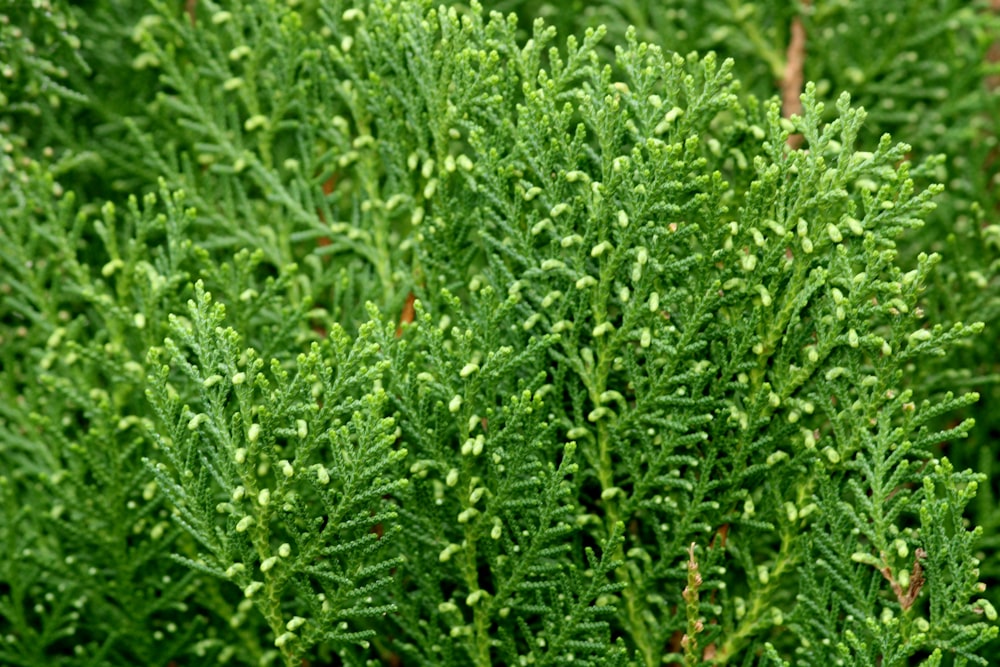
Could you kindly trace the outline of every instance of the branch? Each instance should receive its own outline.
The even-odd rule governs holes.
[[[790,36],[787,50],[784,74],[781,83],[782,106],[783,116],[788,119],[793,115],[802,115],[802,103],[800,97],[802,93],[804,84],[804,68],[806,53],[806,42],[807,36],[801,13],[793,19],[790,29]],[[787,145],[793,149],[797,149],[801,146],[803,139],[802,134],[791,134],[786,141]],[[802,0],[801,6],[804,12],[810,5],[812,0]]]

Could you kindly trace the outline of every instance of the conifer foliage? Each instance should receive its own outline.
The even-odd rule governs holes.
[[[941,255],[897,252],[934,211],[940,160],[910,161],[911,148],[885,135],[876,140],[847,92],[830,103],[809,83],[797,115],[742,93],[730,60],[642,43],[631,29],[609,41],[602,27],[562,36],[540,19],[524,34],[516,16],[405,0],[222,3],[152,1],[141,16],[126,3],[95,2],[87,13],[60,3],[12,4],[0,20],[0,50],[10,85],[0,100],[0,546],[0,663],[12,665],[663,665],[988,665],[997,616],[979,568],[981,531],[965,515],[985,475],[956,467],[941,452],[961,447],[975,420],[953,419],[978,401],[977,393],[921,375],[932,359],[971,343],[984,324],[934,321],[924,313]]]

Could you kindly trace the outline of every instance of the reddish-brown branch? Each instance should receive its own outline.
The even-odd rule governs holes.
[[[788,118],[794,115],[801,115],[802,111],[801,95],[804,87],[804,70],[806,53],[807,35],[801,14],[794,18],[790,27],[790,36],[786,54],[786,62],[784,74],[781,82],[782,112],[784,117]],[[801,134],[789,135],[786,144],[793,149],[797,149],[801,146],[803,139]],[[811,0],[802,0],[800,8],[804,11],[811,5]]]
[[[988,64],[995,65],[1000,63],[1000,40],[992,42],[987,55]],[[1000,88],[1000,74],[995,74],[987,77],[987,84],[990,89]],[[1000,0],[992,0],[991,9],[995,14],[1000,14]]]
[[[193,27],[196,23],[196,12],[197,0],[185,0],[185,12],[188,16]]]
[[[415,309],[414,304],[415,300],[415,296],[411,291],[407,296],[406,300],[403,306],[395,336],[400,337],[403,332],[403,326],[413,322],[415,317]]]
[[[903,592],[902,587],[893,575],[891,569],[887,566],[880,569],[881,574],[889,582],[900,605],[904,611],[909,610],[918,596],[925,582],[923,571],[920,560],[926,557],[926,552],[918,547],[915,554],[914,563],[910,576],[907,591]],[[885,559],[885,553],[881,554],[884,563]]]

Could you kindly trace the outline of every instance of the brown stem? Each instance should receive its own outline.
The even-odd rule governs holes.
[[[396,332],[396,337],[402,336],[403,330],[403,326],[413,322],[415,317],[415,295],[411,291],[407,296],[407,297],[402,309],[398,326]]]
[[[1000,39],[992,43],[987,54],[987,61],[991,64],[1000,63]],[[1000,75],[995,74],[987,77],[987,86],[992,90],[1000,87]],[[1000,14],[1000,0],[992,0],[991,5],[991,10],[995,13]]]
[[[185,0],[185,13],[187,13],[190,20],[192,26],[195,26],[196,22],[196,12],[197,0]]]
[[[801,115],[802,111],[801,96],[804,84],[804,68],[806,53],[807,34],[800,14],[794,18],[790,27],[790,36],[786,56],[786,61],[784,73],[781,83],[782,107],[783,117],[788,118],[793,115]],[[787,145],[793,149],[797,149],[801,146],[803,139],[802,134],[791,134],[786,141]],[[801,0],[801,10],[805,10],[811,5],[811,0]]]

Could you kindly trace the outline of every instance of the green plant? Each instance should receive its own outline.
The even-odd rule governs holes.
[[[602,28],[556,46],[556,32],[539,20],[525,40],[515,17],[402,1],[249,3],[239,11],[202,0],[182,10],[158,1],[141,18],[99,1],[89,17],[54,2],[49,16],[25,9],[2,29],[30,44],[59,44],[50,62],[25,45],[13,81],[43,81],[54,72],[74,86],[39,98],[33,85],[10,88],[0,160],[0,449],[4,510],[0,524],[0,662],[13,665],[189,664],[646,665],[986,665],[997,613],[982,591],[976,528],[963,517],[985,475],[956,469],[939,450],[971,432],[972,418],[942,429],[940,419],[973,405],[976,393],[952,393],[931,360],[973,340],[983,325],[927,321],[938,253],[899,258],[897,249],[934,211],[940,158],[909,162],[910,147],[862,134],[866,115],[844,94],[829,109],[807,85],[801,115],[783,118],[779,102],[741,96],[729,59],[665,52],[628,32],[606,47]],[[102,97],[101,77],[121,77],[137,94]],[[109,56],[110,24],[132,40]]]

